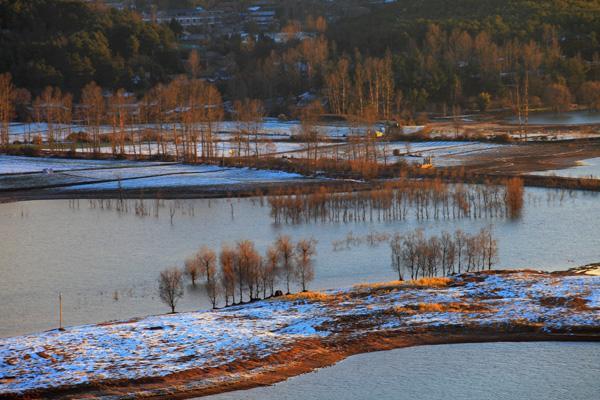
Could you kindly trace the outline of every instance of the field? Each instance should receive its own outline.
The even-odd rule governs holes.
[[[187,165],[176,163],[163,163],[120,161],[82,160],[51,158],[35,158],[4,156],[0,155],[0,190],[25,190],[51,187],[60,188],[99,190],[108,189],[127,189],[192,186],[217,186],[269,182],[278,182],[299,179],[300,175],[278,171],[257,170],[248,168],[229,168],[210,165]]]

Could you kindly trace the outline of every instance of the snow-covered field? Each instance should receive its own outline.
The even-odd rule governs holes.
[[[454,326],[470,328],[527,325],[543,331],[559,331],[567,334],[576,328],[595,329],[600,328],[600,277],[579,275],[562,276],[528,272],[530,273],[468,274],[455,278],[451,285],[435,288],[392,283],[382,286],[361,286],[343,291],[331,291],[315,300],[302,297],[275,299],[213,311],[147,317],[139,320],[67,328],[64,332],[54,331],[31,335],[0,339],[0,395],[23,394],[27,391],[116,380],[163,376],[196,368],[212,368],[262,358],[289,348],[304,338],[325,338],[329,341],[342,340],[349,335],[354,337],[380,331],[409,332],[416,328],[430,328]],[[213,385],[220,381],[216,378],[203,380],[200,384]],[[586,304],[573,307],[569,301],[578,299]],[[234,377],[250,372],[222,372]]]
[[[409,163],[422,163],[426,157],[432,157],[433,165],[442,166],[461,164],[460,158],[495,150],[505,146],[491,143],[473,142],[432,141],[430,142],[396,142],[390,143],[387,147],[389,152],[393,154],[394,149],[400,153],[399,157],[393,156],[389,159],[393,161],[401,159]]]
[[[69,190],[77,189],[94,190],[117,189],[120,187],[123,189],[134,189],[160,187],[197,186],[229,185],[249,183],[278,182],[303,178],[301,175],[279,171],[263,170],[258,170],[247,168],[221,168],[210,166],[204,166],[201,168],[181,168],[192,170],[187,172],[173,171],[168,171],[172,168],[162,168],[161,172],[151,169],[144,169],[145,176],[138,175],[134,177],[130,176],[129,178],[120,177],[110,182],[96,183],[82,185],[70,186]],[[147,176],[158,172],[160,176]],[[123,170],[118,170],[116,174],[120,174]]]
[[[281,121],[275,118],[265,118],[259,126],[258,131],[259,135],[265,138],[276,139],[288,139],[293,135],[297,135],[301,130],[301,126],[300,122],[296,120],[286,121]],[[9,129],[9,134],[11,141],[31,141],[37,136],[41,137],[44,141],[48,138],[48,123],[11,123]],[[316,129],[324,136],[337,138],[364,133],[367,128],[366,126],[351,126],[347,123],[343,122],[333,122],[329,123],[323,123],[316,125]],[[216,126],[215,132],[224,139],[227,139],[240,130],[240,126],[239,122],[233,121],[220,121]],[[89,129],[84,125],[78,124],[74,124],[70,126],[54,124],[53,128],[55,132],[62,128],[66,133],[68,127],[73,132],[85,132]],[[126,127],[127,131],[138,131],[146,129],[157,129],[161,126],[158,124],[137,124]],[[107,124],[100,127],[100,133],[108,133],[112,132],[113,128]],[[171,130],[173,126],[178,127],[178,124],[164,124],[163,129],[167,131]],[[383,130],[383,125],[378,125],[376,129]]]
[[[58,187],[67,186],[71,189],[90,189],[145,188],[160,187],[225,185],[258,182],[278,182],[302,178],[301,175],[278,171],[223,167],[211,165],[189,165],[174,163],[155,163],[149,162],[81,160],[0,156],[0,189],[23,189],[50,186]]]
[[[73,159],[51,158],[27,157],[0,155],[0,174],[12,174],[36,172],[40,172],[51,169],[55,172],[83,169],[98,168],[117,168],[137,165],[135,162],[125,161],[103,160],[83,160]],[[149,163],[146,165],[158,165],[162,163]]]

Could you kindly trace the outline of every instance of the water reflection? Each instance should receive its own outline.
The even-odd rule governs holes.
[[[456,220],[418,220],[412,212],[404,221],[335,223],[273,224],[267,199],[157,200],[123,200],[124,204],[82,200],[37,201],[0,204],[0,273],[0,336],[7,336],[53,328],[56,324],[58,292],[63,292],[65,324],[70,325],[167,312],[156,296],[157,273],[169,265],[183,266],[184,259],[204,245],[213,248],[242,239],[254,240],[257,248],[263,254],[278,234],[290,235],[293,240],[313,236],[318,240],[314,289],[344,287],[357,283],[391,280],[397,276],[390,266],[390,246],[384,241],[375,246],[378,236],[389,236],[395,232],[406,233],[422,227],[430,236],[458,229],[473,234],[493,222],[499,248],[499,268],[532,268],[553,270],[600,261],[600,202],[597,195],[587,192],[526,189],[524,212],[520,220],[475,218]],[[177,308],[182,311],[210,308],[201,288],[196,291],[188,290]],[[335,252],[333,242],[346,239],[350,231],[354,237],[364,239],[363,245]]]
[[[244,399],[249,400],[272,400],[303,399],[310,400],[367,399],[390,400],[394,399],[429,400],[443,399],[482,400],[542,399],[551,400],[587,400],[595,398],[600,391],[600,346],[596,343],[569,343],[546,342],[542,343],[494,343],[427,346],[357,355],[342,361],[335,366],[289,379],[273,386],[221,394],[201,398],[208,400]]]

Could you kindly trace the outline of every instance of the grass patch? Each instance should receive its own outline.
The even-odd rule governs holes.
[[[406,282],[406,286],[421,287],[447,287],[452,280],[451,278],[445,277],[430,277],[428,278],[422,278],[417,280],[413,280]]]
[[[353,286],[356,289],[378,290],[387,289],[396,289],[404,287],[446,287],[452,282],[452,278],[442,277],[431,277],[429,278],[423,278],[416,280],[403,281],[397,280],[392,281],[384,282],[361,284],[357,284]]]
[[[314,302],[323,302],[330,301],[336,298],[336,296],[328,294],[321,292],[307,291],[288,295],[287,295],[282,299],[289,301],[296,301],[300,300]]]
[[[376,289],[390,289],[397,288],[401,286],[407,282],[403,281],[396,280],[394,281],[393,281],[373,283],[357,284],[356,284],[352,286],[356,289],[369,289],[367,290]]]

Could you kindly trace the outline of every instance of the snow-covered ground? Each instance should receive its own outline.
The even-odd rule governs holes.
[[[279,171],[224,167],[212,165],[191,165],[172,163],[134,162],[136,161],[82,160],[4,156],[0,156],[0,189],[22,189],[52,186],[57,187],[65,186],[71,189],[89,189],[146,188],[159,187],[225,185],[258,182],[278,182],[302,178],[301,175]]]
[[[299,134],[301,130],[301,124],[298,120],[282,121],[275,118],[265,118],[259,126],[258,131],[259,135],[264,138],[277,139],[288,139],[293,135]],[[37,136],[41,137],[44,141],[48,138],[48,123],[11,123],[9,129],[10,141],[31,141]],[[342,121],[343,122],[320,123],[315,126],[321,135],[336,138],[365,133],[367,126],[353,126]],[[235,121],[222,121],[216,124],[215,132],[223,138],[227,139],[240,130],[240,123]],[[89,129],[84,125],[80,124],[72,124],[71,126],[54,124],[53,127],[54,132],[62,129],[65,133],[68,129],[72,132],[85,132]],[[155,130],[159,128],[160,124],[137,124],[126,126],[128,131],[138,131],[146,129]],[[112,127],[108,125],[102,125],[99,131],[102,133],[109,133],[113,131]],[[180,127],[176,124],[164,124],[163,129],[167,132],[175,127]],[[382,130],[384,125],[378,124],[377,129]]]
[[[452,285],[439,288],[392,284],[382,287],[359,287],[342,291],[331,291],[317,300],[307,300],[302,297],[275,299],[220,310],[149,317],[139,320],[67,328],[64,332],[54,331],[31,335],[0,339],[0,395],[21,394],[33,390],[114,380],[163,376],[196,368],[210,368],[252,360],[257,360],[286,349],[304,338],[325,338],[329,341],[380,331],[408,332],[417,327],[434,329],[449,326],[477,328],[529,324],[543,331],[557,331],[568,333],[577,328],[597,329],[600,325],[600,277],[577,275],[563,276],[530,272],[481,275],[468,274],[455,278]],[[568,302],[555,299],[575,300],[584,299],[585,304],[574,307]],[[232,376],[249,372],[231,372]]]
[[[144,173],[151,174],[158,172],[161,176],[151,176],[143,177],[139,175],[127,178],[120,177],[110,182],[96,183],[82,185],[70,186],[68,190],[75,190],[82,189],[89,190],[124,189],[132,189],[164,187],[202,186],[231,185],[249,183],[278,182],[304,178],[301,175],[279,171],[269,170],[259,170],[247,168],[221,168],[209,166],[205,166],[202,168],[192,169],[192,171],[184,172],[175,171],[171,172],[165,169],[160,172],[153,169],[149,170],[145,169]],[[120,174],[123,170],[118,170],[116,174]]]
[[[56,172],[82,169],[99,168],[115,168],[126,167],[136,165],[136,162],[126,161],[104,160],[82,160],[74,159],[52,158],[30,157],[0,155],[0,174],[12,174],[36,172],[41,172],[45,170],[52,170]],[[162,163],[148,163],[145,165],[158,165]]]
[[[402,159],[410,163],[422,163],[426,157],[432,157],[433,163],[438,166],[446,166],[460,163],[457,157],[472,155],[487,151],[498,149],[503,146],[497,144],[476,142],[431,141],[433,142],[398,142],[390,143],[387,147],[389,152],[396,150],[401,155],[398,157],[393,156],[389,159],[395,161],[398,159]]]

